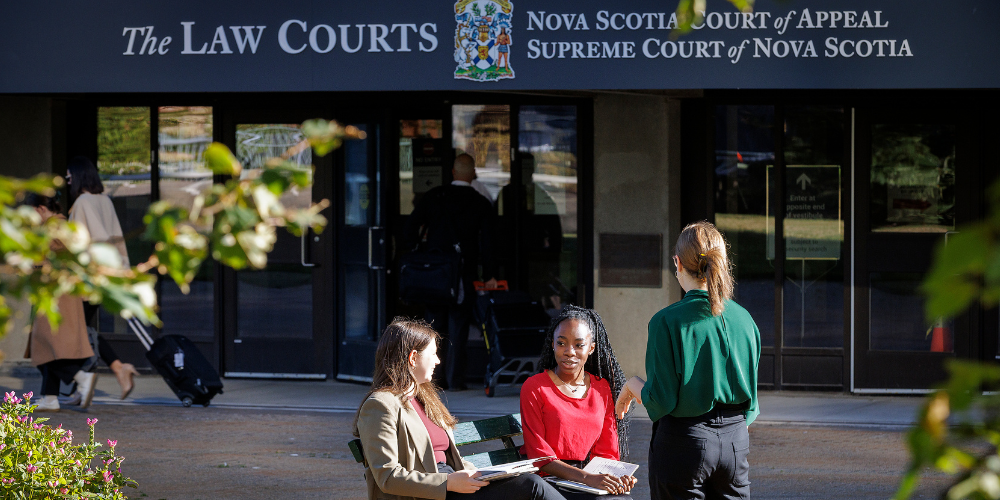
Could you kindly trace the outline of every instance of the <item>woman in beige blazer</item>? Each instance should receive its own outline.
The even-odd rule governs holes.
[[[37,316],[34,320],[25,355],[42,374],[42,385],[39,398],[34,402],[37,404],[36,411],[58,411],[60,407],[58,397],[61,381],[67,383],[77,382],[82,394],[81,404],[85,407],[89,405],[93,395],[95,375],[80,371],[85,361],[94,355],[89,341],[84,315],[82,298],[70,295],[63,295],[56,301],[62,320],[58,328],[53,330],[46,316]],[[31,193],[25,200],[25,204],[33,207],[41,217],[43,223],[53,217],[62,218],[59,206],[52,198]],[[54,249],[59,250],[63,245],[57,241],[52,244]]]
[[[452,429],[457,422],[440,400],[437,387],[432,382],[434,367],[440,363],[437,354],[438,335],[426,322],[397,319],[387,327],[379,342],[375,357],[376,365],[372,386],[356,415],[354,434],[360,438],[368,466],[365,473],[369,500],[450,499],[493,500],[563,500],[562,496],[549,484],[533,473],[493,482],[478,481],[476,467],[462,459],[455,445]]]

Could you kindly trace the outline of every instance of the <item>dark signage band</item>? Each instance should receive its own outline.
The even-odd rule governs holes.
[[[1000,82],[1000,70],[992,59],[992,49],[1000,43],[1000,30],[991,28],[1000,18],[1000,4],[991,0],[957,0],[944,9],[939,1],[867,0],[863,2],[821,1],[782,3],[759,0],[753,13],[740,13],[725,1],[714,2],[690,35],[671,37],[678,20],[662,0],[641,0],[617,4],[596,0],[462,0],[436,3],[392,1],[348,4],[315,0],[264,1],[232,2],[105,2],[98,4],[59,0],[43,4],[24,2],[8,7],[0,32],[0,93],[408,90],[798,88],[996,88]]]

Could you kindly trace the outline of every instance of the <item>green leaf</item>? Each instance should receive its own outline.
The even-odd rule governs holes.
[[[203,154],[206,165],[214,174],[236,176],[240,174],[242,168],[239,162],[229,149],[228,147],[221,143],[213,142],[206,149]]]

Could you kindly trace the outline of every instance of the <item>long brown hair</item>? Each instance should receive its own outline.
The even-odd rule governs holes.
[[[410,353],[414,351],[421,352],[429,346],[432,341],[437,342],[440,338],[437,332],[425,321],[402,318],[396,318],[385,329],[378,343],[375,355],[375,368],[371,388],[362,400],[362,404],[375,392],[386,391],[396,395],[403,404],[409,405],[407,394],[413,386],[417,386],[415,397],[422,405],[428,418],[442,428],[453,428],[457,422],[440,400],[439,390],[433,382],[418,384],[411,371],[409,364]],[[360,412],[360,406],[354,421],[354,434],[358,435],[357,422]]]
[[[731,299],[733,294],[734,282],[727,253],[728,244],[714,225],[706,220],[687,225],[678,238],[675,251],[685,271],[700,281],[706,282],[712,314],[718,316],[723,312],[726,300]]]

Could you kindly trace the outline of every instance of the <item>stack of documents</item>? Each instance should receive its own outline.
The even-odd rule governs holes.
[[[526,473],[532,473],[538,471],[538,468],[534,466],[534,463],[545,460],[551,460],[556,457],[550,456],[497,465],[485,468],[479,469],[480,475],[477,479],[483,481],[491,481],[510,477]]]
[[[608,474],[615,477],[628,476],[633,476],[639,465],[612,460],[601,457],[595,457],[583,469],[583,471],[592,474]],[[546,479],[557,486],[571,490],[585,492],[597,495],[604,495],[609,494],[607,490],[592,487],[582,483],[558,478],[549,475]]]

